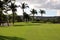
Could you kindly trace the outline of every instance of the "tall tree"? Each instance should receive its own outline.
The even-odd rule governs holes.
[[[37,10],[33,9],[32,8],[31,12],[33,15],[33,22],[34,20],[34,15],[37,14]]]
[[[13,0],[11,0],[11,4],[9,7],[12,11],[13,15],[13,21],[12,19],[13,23],[14,26],[14,24],[15,20],[14,22],[15,17],[14,14],[16,13],[17,9],[16,10],[17,5],[15,5],[15,2],[17,1]],[[12,3],[12,1],[14,1],[14,3]]]
[[[29,13],[28,15],[25,11],[23,14],[24,14],[23,17],[26,22],[28,22],[30,18]]]
[[[20,6],[21,10],[22,8],[23,14],[24,16],[24,10],[25,8],[29,8],[29,7],[26,3],[22,3]]]
[[[41,10],[41,8],[39,12],[41,15],[42,18],[43,14],[45,14],[45,10]]]
[[[8,2],[9,3],[12,1],[10,0],[3,0],[4,4],[3,6],[6,14],[7,14],[7,24],[9,27],[9,20],[8,11],[10,10],[8,6]]]
[[[13,25],[14,23],[14,12],[15,14],[17,10],[16,9],[17,5],[16,7],[15,2],[15,0],[3,0],[2,1],[0,0],[0,13],[2,13],[2,10],[5,10],[5,13],[9,14],[7,12],[11,10],[12,10],[13,16]],[[8,27],[9,25],[8,14],[7,16],[7,21]],[[11,3],[11,5],[8,5],[8,3]],[[14,3],[12,2],[13,1],[14,1]],[[0,19],[1,19],[1,18],[0,17]]]

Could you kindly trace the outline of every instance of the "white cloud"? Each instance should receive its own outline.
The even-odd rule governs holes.
[[[15,0],[20,3],[25,2],[27,2],[31,8],[35,8],[42,9],[52,9],[57,10],[57,15],[60,15],[60,0]]]
[[[32,3],[35,7],[40,8],[44,8],[49,9],[47,8],[52,9],[60,9],[60,0],[32,0],[34,1],[30,0],[16,0],[20,2],[26,1],[24,2],[28,2],[29,5],[29,2],[32,6]]]

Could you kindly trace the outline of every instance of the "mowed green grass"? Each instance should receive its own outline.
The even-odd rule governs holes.
[[[60,40],[60,24],[49,24],[45,23],[47,24],[43,23],[15,23],[15,26],[4,27],[0,27],[0,35],[5,36],[17,37],[26,39],[27,40]]]

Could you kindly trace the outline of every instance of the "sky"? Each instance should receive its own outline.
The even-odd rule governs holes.
[[[42,15],[45,16],[60,16],[60,0],[16,0],[16,4],[20,5],[22,2],[26,2],[30,7],[28,10],[28,8],[24,10],[29,14],[30,12],[29,13],[30,9],[34,8],[38,10],[39,12],[39,9],[42,9],[46,11],[46,14]],[[17,13],[18,15],[22,15],[22,9],[21,8],[17,8]],[[41,13],[36,14],[39,16],[40,14]]]

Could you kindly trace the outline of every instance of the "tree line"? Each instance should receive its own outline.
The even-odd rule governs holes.
[[[0,25],[4,23],[8,23],[7,24],[9,27],[9,22],[12,22],[14,26],[14,23],[17,18],[17,14],[16,13],[17,9],[16,8],[20,7],[22,9],[23,13],[23,18],[22,16],[23,21],[27,21],[31,20],[34,21],[34,17],[36,13],[37,14],[38,13],[36,9],[32,8],[34,9],[31,9],[30,13],[31,12],[32,15],[33,13],[32,20],[30,16],[30,15],[25,12],[24,9],[29,8],[28,4],[24,3],[22,3],[22,4],[17,6],[16,3],[15,5],[16,0],[0,0]],[[39,12],[41,15],[42,16],[44,16],[42,15],[46,13],[45,10],[40,9]],[[12,14],[9,15],[8,11],[10,11],[11,9],[12,13]],[[4,15],[5,12],[7,15]]]

